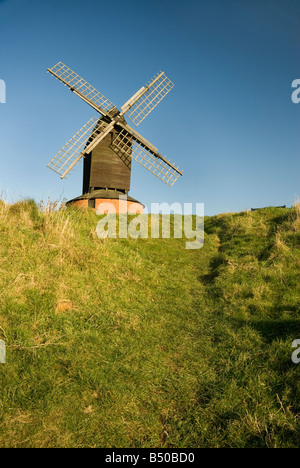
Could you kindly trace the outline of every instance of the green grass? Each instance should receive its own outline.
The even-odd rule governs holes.
[[[300,220],[299,206],[289,209],[272,208],[253,212],[221,215],[205,219],[205,243],[201,250],[186,250],[184,239],[99,239],[96,234],[97,216],[90,210],[73,209],[44,213],[30,200],[11,205],[0,204],[0,337],[7,345],[7,365],[0,365],[0,447],[297,447],[299,443],[300,388],[299,367],[291,361],[292,341],[300,336],[299,318]]]

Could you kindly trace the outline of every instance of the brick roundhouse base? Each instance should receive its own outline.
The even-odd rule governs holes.
[[[143,214],[144,205],[131,197],[127,196],[124,200],[124,194],[115,190],[96,190],[96,191],[83,195],[67,202],[67,205],[74,205],[81,208],[87,208],[89,207],[96,211],[97,214],[112,214],[116,213],[123,214],[127,213],[130,214]]]

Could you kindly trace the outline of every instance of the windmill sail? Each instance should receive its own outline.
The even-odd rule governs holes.
[[[57,78],[70,88],[70,89],[81,97],[85,100],[95,108],[105,115],[112,109],[115,107],[113,103],[91,85],[72,70],[61,62],[60,62],[48,70],[51,74]]]
[[[47,167],[58,173],[63,179],[71,169],[73,169],[78,162],[84,155],[84,151],[86,144],[91,137],[97,137],[100,131],[100,123],[96,128],[96,125],[99,120],[98,118],[93,117],[70,139],[50,162]]]
[[[130,120],[137,126],[143,121],[171,90],[174,85],[167,77],[164,72],[160,72],[157,76],[152,79],[151,82],[140,90],[134,100],[132,97],[122,108],[124,115],[129,117]]]
[[[154,155],[154,152],[146,145],[136,141],[134,135],[123,128],[118,134],[111,144],[112,149],[115,151],[125,164],[133,158],[135,160],[153,174],[168,185],[172,186],[181,174],[181,173],[160,155]]]

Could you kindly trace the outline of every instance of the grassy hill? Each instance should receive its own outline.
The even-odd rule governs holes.
[[[299,443],[300,390],[299,367],[291,361],[292,341],[300,337],[299,317],[300,221],[300,206],[289,209],[274,208],[205,218],[205,246],[198,250],[186,250],[184,239],[99,239],[96,234],[97,217],[93,212],[73,209],[44,213],[30,200],[11,205],[0,203],[0,337],[7,346],[7,364],[0,365],[0,447],[297,447]]]

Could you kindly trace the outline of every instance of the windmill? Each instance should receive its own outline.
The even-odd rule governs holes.
[[[132,158],[171,187],[182,173],[177,167],[161,155],[156,148],[126,123],[125,117],[129,118],[137,127],[169,92],[174,85],[163,72],[159,72],[152,80],[138,91],[118,110],[113,103],[63,63],[59,63],[48,70],[54,77],[58,79],[75,94],[97,111],[101,116],[93,117],[70,139],[50,162],[47,166],[60,175],[63,180],[83,157],[83,195],[69,202],[82,206],[90,206],[95,208],[104,201],[117,199],[123,195],[127,200],[127,208],[134,203],[144,206],[127,195],[130,188]]]

